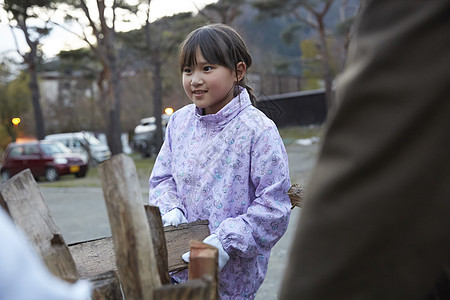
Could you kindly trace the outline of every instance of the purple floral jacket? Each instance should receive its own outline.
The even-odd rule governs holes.
[[[219,275],[219,291],[222,299],[253,299],[266,274],[271,249],[286,231],[290,215],[290,201],[287,195],[290,184],[287,153],[274,123],[250,103],[248,92],[244,90],[215,115],[201,115],[201,111],[193,104],[185,106],[173,114],[167,127],[165,141],[156,160],[149,181],[150,188],[149,203],[160,207],[162,215],[174,208],[180,208],[189,222],[209,219],[210,232],[217,234],[230,259]],[[178,279],[187,280],[187,273],[178,273]]]

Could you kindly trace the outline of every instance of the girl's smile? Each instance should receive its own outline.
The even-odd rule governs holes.
[[[194,103],[197,107],[202,108],[205,114],[215,114],[225,106],[229,102],[233,99],[233,89],[237,81],[236,74],[230,69],[221,65],[208,63],[204,58],[199,49],[197,49],[196,56],[196,64],[193,66],[185,66],[183,69],[183,86],[187,95]],[[239,77],[243,76],[245,72],[245,63],[238,63],[237,67]]]
[[[207,91],[199,90],[195,90],[194,89],[193,94],[195,98],[199,98],[203,97],[203,96],[206,92]]]

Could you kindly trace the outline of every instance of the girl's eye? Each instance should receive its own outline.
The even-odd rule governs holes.
[[[189,68],[184,68],[183,71],[185,73],[191,73],[191,69]]]
[[[208,66],[206,66],[202,69],[205,71],[209,71],[212,70],[212,67]]]

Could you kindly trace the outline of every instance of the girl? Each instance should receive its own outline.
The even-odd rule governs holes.
[[[190,33],[180,47],[180,65],[184,90],[193,103],[182,108],[172,115],[167,128],[165,141],[156,160],[149,182],[150,187],[149,198],[150,204],[159,206],[165,226],[208,219],[211,235],[203,241],[219,248],[219,292],[222,299],[253,299],[265,276],[271,249],[287,229],[290,213],[290,201],[286,193],[290,186],[287,153],[274,123],[252,105],[254,97],[245,82],[245,74],[252,61],[243,41],[236,31],[227,25],[215,24],[202,27]],[[181,281],[187,280],[187,271],[172,275],[174,279]],[[189,252],[182,256],[188,262]]]

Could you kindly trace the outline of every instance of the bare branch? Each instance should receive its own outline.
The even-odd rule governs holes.
[[[115,31],[116,16],[116,9],[118,6],[117,1],[115,0],[113,2],[112,12],[113,12],[112,28],[113,31]]]
[[[315,29],[319,28],[317,24],[312,22],[309,20],[302,17],[298,12],[299,11],[293,10],[292,13],[294,17],[297,21],[301,22]]]
[[[320,12],[320,17],[323,18],[328,12],[331,6],[334,1],[335,0],[328,0],[325,5],[321,13]]]
[[[340,15],[340,18],[341,22],[345,21],[346,19],[346,8],[348,1],[349,0],[343,0],[340,7],[339,11]]]
[[[100,37],[100,33],[96,25],[91,16],[88,8],[86,4],[85,0],[80,0],[81,8],[85,14],[92,29],[95,36],[98,41]]]
[[[108,28],[105,16],[105,4],[103,0],[98,0],[96,1],[99,14],[99,17],[101,26],[103,33],[107,33],[104,31]]]
[[[9,26],[11,30],[16,48],[17,53],[23,58],[25,59],[25,58],[24,54],[21,53],[19,47],[19,46],[16,35],[15,35],[13,26],[9,23]]]
[[[50,20],[49,22],[56,26],[57,26],[66,31],[76,36],[81,40],[87,43],[90,48],[94,47],[93,46],[92,43],[90,43],[85,33],[83,31],[82,35],[80,34],[79,34],[68,27],[64,25],[57,22],[53,21]]]
[[[30,47],[30,51],[35,52],[37,48],[38,41],[32,41],[30,38],[30,36],[28,28],[26,21],[27,21],[27,16],[23,14],[23,18],[18,17],[17,19],[16,17],[17,24],[21,29],[24,33],[24,36],[29,47]]]

